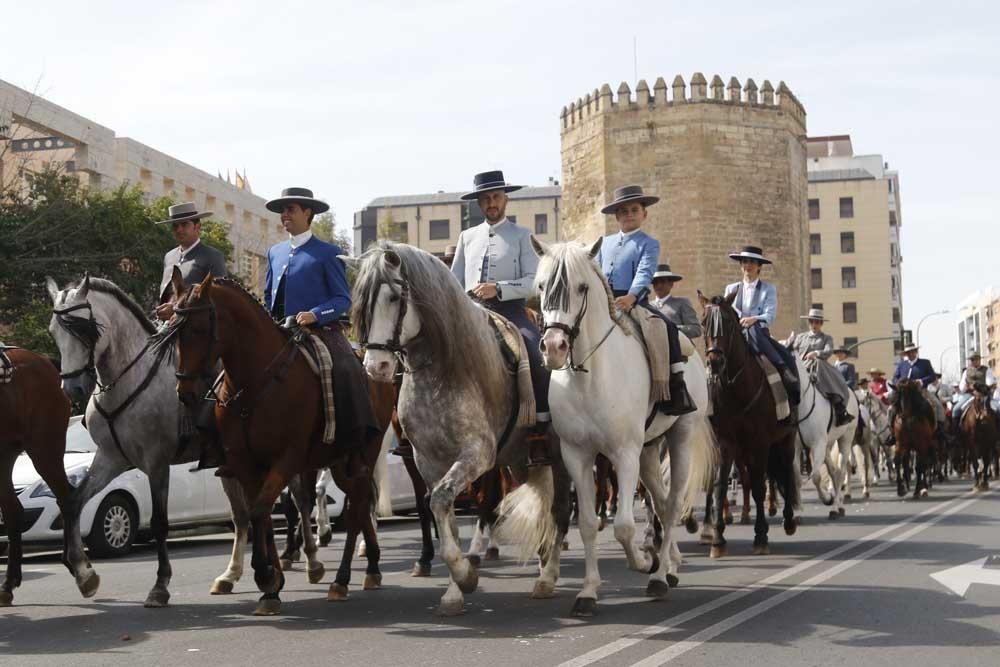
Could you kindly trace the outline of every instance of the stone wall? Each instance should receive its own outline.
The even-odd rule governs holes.
[[[561,116],[564,237],[587,241],[618,229],[613,217],[599,213],[615,188],[635,182],[662,200],[651,208],[643,229],[661,242],[661,259],[686,278],[675,288],[678,294],[694,298],[698,288],[708,295],[721,293],[725,285],[739,278],[738,266],[726,256],[746,244],[760,245],[777,266],[765,268],[763,276],[779,287],[779,314],[774,333],[784,337],[810,305],[807,206],[806,119],[804,108],[782,81],[776,91],[768,80],[760,88],[749,78],[744,87],[733,77],[727,86],[717,74],[710,85],[701,73],[694,74],[689,88],[679,75],[673,80],[669,97],[666,82],[660,77],[651,92],[645,81],[639,81],[634,97],[624,82],[615,97],[608,83],[563,109]]]

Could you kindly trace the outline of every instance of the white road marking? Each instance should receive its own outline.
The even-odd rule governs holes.
[[[649,626],[570,660],[562,663],[556,667],[584,667],[598,662],[612,655],[637,644],[649,638],[667,631],[752,594],[760,589],[769,587],[837,556],[858,546],[877,539],[908,524],[921,517],[937,512],[951,504],[958,502],[970,494],[966,494],[938,504],[895,524],[884,527],[858,539],[840,546],[830,551],[776,573],[766,578],[703,604],[688,611],[669,618],[657,624]]]
[[[975,583],[1000,586],[1000,570],[984,568],[987,557],[983,558],[961,565],[937,572],[929,575],[934,579],[960,597],[964,597],[971,585]]]
[[[928,520],[877,544],[854,558],[840,563],[829,569],[795,586],[754,605],[695,634],[686,640],[678,642],[638,662],[634,663],[633,667],[652,667],[665,664],[710,640],[743,623],[754,618],[776,606],[805,592],[815,586],[819,585],[858,564],[924,531],[947,517],[960,511],[978,501],[983,496],[978,496],[967,500]]]

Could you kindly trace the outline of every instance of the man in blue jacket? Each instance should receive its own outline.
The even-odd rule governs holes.
[[[670,362],[669,399],[656,407],[667,415],[680,415],[693,412],[696,408],[686,388],[683,375],[684,366],[676,325],[649,303],[648,298],[654,273],[658,265],[660,242],[641,231],[640,227],[647,216],[647,207],[659,202],[659,197],[644,194],[642,186],[628,185],[615,190],[612,202],[602,209],[602,214],[614,214],[620,228],[619,232],[604,237],[596,259],[613,292],[615,307],[624,312],[629,312],[636,305],[642,306],[664,321],[667,327]]]
[[[338,320],[351,309],[351,297],[344,262],[337,257],[344,252],[337,246],[314,237],[311,230],[312,217],[330,209],[326,203],[314,198],[312,191],[305,188],[286,188],[280,197],[265,203],[268,210],[281,214],[281,222],[289,235],[289,239],[270,247],[267,257],[268,263],[264,289],[266,306],[274,318],[281,320],[292,317],[300,327],[314,327],[331,352],[333,364],[334,395],[336,418],[335,444],[338,451],[348,453],[348,475],[353,477],[365,474],[361,453],[367,439],[381,435],[375,421],[368,391],[367,377],[344,334]]]
[[[904,358],[897,363],[891,384],[896,385],[904,379],[919,380],[924,388],[936,380],[936,374],[930,361],[924,358],[918,358],[919,346],[911,344],[904,348]]]

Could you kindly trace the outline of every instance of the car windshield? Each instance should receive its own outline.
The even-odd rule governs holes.
[[[66,447],[66,452],[79,453],[96,452],[97,448],[89,433],[84,427],[80,417],[75,417],[71,419],[70,424],[67,430]]]

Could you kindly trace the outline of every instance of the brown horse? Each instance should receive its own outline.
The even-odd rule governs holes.
[[[960,440],[971,468],[973,480],[973,489],[981,491],[989,490],[989,470],[994,458],[998,435],[996,414],[990,409],[988,395],[976,390],[961,419],[960,430]]]
[[[54,495],[63,514],[70,512],[75,501],[73,488],[67,481],[64,466],[66,433],[71,412],[70,402],[62,390],[59,373],[47,358],[23,349],[9,348],[7,353],[13,366],[12,380],[0,385],[0,510],[9,541],[8,559],[5,577],[0,589],[0,607],[11,606],[13,599],[13,592],[21,583],[22,542],[21,533],[30,526],[23,525],[23,508],[16,495],[11,476],[15,461],[22,452],[27,453],[35,468]],[[88,598],[96,593],[100,580],[85,557],[78,571],[66,556],[65,539],[63,562],[77,580],[81,593]]]
[[[215,414],[221,434],[228,467],[240,484],[247,499],[253,540],[251,561],[257,586],[263,594],[254,613],[269,616],[280,612],[280,592],[284,584],[270,516],[275,500],[296,474],[307,480],[321,467],[331,466],[335,479],[347,493],[358,493],[348,501],[348,530],[359,527],[365,537],[369,567],[365,587],[377,586],[379,549],[370,510],[371,479],[346,481],[344,456],[337,447],[321,444],[325,421],[321,386],[292,336],[276,324],[254,296],[233,280],[208,278],[187,291],[175,269],[172,287],[178,296],[170,326],[160,337],[160,343],[176,342],[178,391],[182,397],[192,391],[192,382],[220,360],[225,370],[218,392]],[[342,565],[328,597],[342,600],[350,570]],[[375,463],[368,453],[379,450],[378,434],[371,434],[364,450],[369,472]],[[316,548],[312,540],[306,540],[305,548]],[[368,391],[362,384],[357,391]]]
[[[715,533],[710,555],[715,559],[727,555],[727,545],[724,534],[726,524],[722,509],[725,503],[730,471],[735,461],[737,470],[747,470],[750,490],[756,506],[754,555],[769,554],[768,525],[765,510],[765,479],[770,476],[786,500],[783,514],[785,534],[792,535],[797,531],[793,508],[798,505],[798,487],[795,466],[795,424],[778,421],[775,402],[764,369],[754,357],[732,303],[735,296],[707,298],[698,294],[704,310],[703,326],[710,374],[709,382],[714,408],[712,421],[722,449],[714,490],[706,499],[707,513],[714,519]]]
[[[909,471],[915,455],[916,478],[913,498],[926,497],[928,493],[928,470],[933,468],[933,452],[936,417],[932,406],[929,402],[919,381],[903,380],[895,388],[894,415],[892,426],[896,441],[896,452],[894,460],[898,497],[904,496],[909,478]]]

